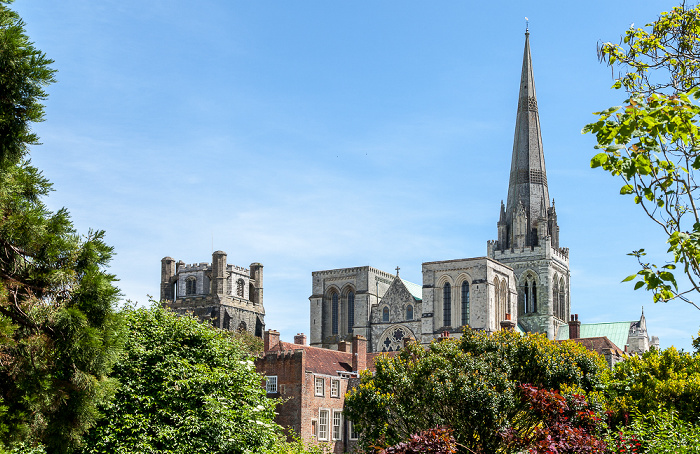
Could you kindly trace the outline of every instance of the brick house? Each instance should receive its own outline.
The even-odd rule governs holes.
[[[367,369],[374,370],[374,360],[378,353],[367,353],[367,341],[363,336],[355,335],[351,342],[339,342],[337,350],[314,347],[306,345],[306,337],[303,333],[295,336],[294,343],[282,342],[278,331],[270,330],[264,333],[264,356],[256,360],[256,370],[265,377],[265,385],[268,397],[284,400],[277,408],[278,415],[275,419],[281,426],[292,431],[308,443],[328,444],[332,453],[352,452],[358,438],[351,421],[346,421],[343,414],[345,394],[360,371]]]

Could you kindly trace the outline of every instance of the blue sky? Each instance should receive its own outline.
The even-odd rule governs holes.
[[[296,332],[307,332],[312,270],[368,265],[389,271],[400,265],[402,278],[421,283],[421,262],[486,255],[486,240],[495,239],[500,201],[506,198],[526,17],[530,19],[531,45],[550,194],[556,201],[562,247],[570,247],[572,309],[584,323],[638,319],[643,305],[651,334],[661,337],[661,345],[690,349],[691,336],[698,334],[700,312],[684,303],[653,304],[650,295],[619,282],[637,269],[627,252],[643,247],[663,259],[664,239],[630,200],[618,195],[620,184],[602,171],[588,168],[595,140],[579,131],[596,117],[590,113],[623,102],[623,93],[611,90],[612,72],[597,61],[596,43],[617,40],[630,24],[644,25],[675,4],[667,1],[522,2],[312,1],[161,1],[17,0],[13,6],[23,16],[31,39],[55,61],[58,83],[49,88],[45,122],[35,127],[44,145],[32,149],[32,160],[55,184],[49,207],[68,207],[79,230],[104,229],[117,254],[111,265],[125,298],[145,303],[148,295],[159,296],[160,259],[166,255],[189,263],[210,261],[212,249],[227,251],[229,262],[247,267],[251,262],[263,262],[266,323],[289,341]]]

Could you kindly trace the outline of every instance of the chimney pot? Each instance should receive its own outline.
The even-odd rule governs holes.
[[[280,333],[275,330],[269,330],[264,332],[264,351],[266,352],[277,347],[279,344]]]
[[[367,342],[366,338],[360,335],[355,335],[352,340],[352,370],[355,372],[359,372],[366,369]]]
[[[294,336],[294,343],[298,345],[306,345],[306,340],[307,338],[305,334],[303,333],[296,333],[298,334]]]

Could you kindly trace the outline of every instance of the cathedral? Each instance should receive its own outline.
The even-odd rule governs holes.
[[[549,194],[528,33],[526,33],[509,181],[506,204],[501,203],[497,227],[497,240],[487,241],[487,256],[422,263],[422,285],[409,282],[399,277],[399,267],[394,274],[367,266],[313,272],[310,302],[310,345],[335,349],[339,342],[361,335],[368,340],[368,350],[372,352],[393,351],[400,348],[405,338],[413,338],[424,345],[441,336],[459,336],[464,326],[491,332],[504,328],[512,328],[522,332],[546,333],[549,339],[558,339],[561,326],[566,326],[570,316],[570,278],[568,249],[560,246],[556,210]]]

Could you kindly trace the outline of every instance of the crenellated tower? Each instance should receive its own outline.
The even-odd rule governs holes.
[[[565,326],[570,312],[570,279],[568,249],[559,247],[559,230],[554,202],[550,203],[532,63],[530,53],[529,34],[526,30],[524,52],[515,128],[507,201],[505,205],[501,201],[497,241],[488,241],[488,256],[513,268],[517,280],[518,294],[518,321],[522,328],[531,332],[546,332],[550,339],[556,338],[556,333],[560,326]]]

